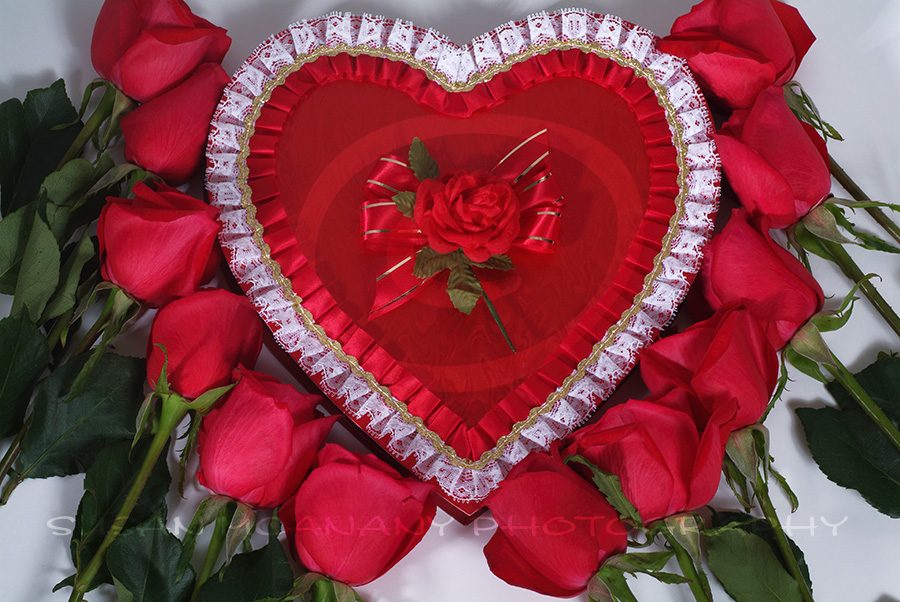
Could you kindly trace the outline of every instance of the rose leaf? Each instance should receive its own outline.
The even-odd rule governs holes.
[[[480,283],[469,265],[460,264],[451,269],[448,281],[447,291],[455,308],[467,315],[471,314],[479,298],[482,296],[483,290]]]
[[[439,177],[440,173],[438,165],[429,153],[425,145],[420,139],[416,137],[410,146],[409,155],[409,164],[415,175],[421,181],[428,179],[435,179]]]
[[[17,315],[0,320],[0,340],[4,341],[0,348],[0,438],[11,436],[20,429],[30,397],[30,391],[50,359],[50,352],[43,334],[34,323],[29,320],[25,312],[21,312]]]
[[[416,197],[415,193],[410,191],[403,191],[393,196],[392,199],[400,212],[405,216],[412,219],[414,215],[414,208]]]
[[[738,602],[784,602],[800,599],[799,586],[783,567],[770,545],[761,537],[739,528],[733,528],[707,533],[707,545],[709,568],[722,584],[728,594]]]
[[[473,264],[475,267],[500,270],[505,271],[515,269],[511,259],[508,255],[503,254],[501,255],[492,255],[487,261]]]
[[[429,246],[426,246],[419,250],[416,256],[415,264],[413,270],[413,275],[423,279],[428,278],[436,274],[445,269],[452,269],[461,265],[461,259],[462,253],[458,250],[448,253],[439,253]]]

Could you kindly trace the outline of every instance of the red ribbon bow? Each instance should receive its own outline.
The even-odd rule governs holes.
[[[433,277],[423,279],[413,275],[416,255],[428,243],[426,237],[412,218],[404,216],[393,201],[393,196],[405,191],[417,192],[420,183],[405,157],[398,155],[390,155],[380,158],[363,187],[365,198],[361,206],[361,220],[362,240],[368,248],[386,250],[386,267],[376,279],[376,292],[370,316],[370,320],[393,310],[415,297]],[[546,128],[531,136],[513,149],[494,166],[490,173],[507,181],[518,198],[520,209],[520,230],[513,246],[544,253],[553,252],[559,228],[559,223],[564,203],[562,194],[551,174]]]

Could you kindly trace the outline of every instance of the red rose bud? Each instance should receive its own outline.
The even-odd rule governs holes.
[[[195,399],[208,390],[228,385],[232,382],[232,371],[239,365],[254,365],[262,347],[262,328],[261,321],[250,301],[244,296],[217,289],[199,291],[171,302],[157,312],[152,325],[148,345],[147,362],[148,382],[154,388],[167,356],[168,383],[171,389],[188,399]]]
[[[718,425],[712,425],[699,434],[692,415],[652,400],[642,401],[632,400],[607,411],[597,423],[576,431],[564,455],[578,454],[602,470],[618,475],[624,493],[638,511],[645,523],[705,505],[713,498],[718,487],[725,446]],[[687,397],[685,392],[675,389],[667,397]]]
[[[120,123],[125,143],[125,154],[127,159],[158,175],[171,184],[178,185],[187,181],[197,170],[203,156],[210,122],[224,87],[230,80],[219,64],[207,63],[200,66],[191,77],[172,90],[144,104],[122,118]]]
[[[772,345],[779,349],[784,347],[798,329],[820,310],[824,301],[823,291],[811,274],[793,255],[772,240],[764,224],[762,234],[750,224],[748,211],[737,209],[725,227],[706,247],[701,279],[704,297],[714,310],[737,304],[747,309],[762,324]]]
[[[571,597],[583,592],[601,564],[610,556],[624,550],[626,545],[626,529],[619,520],[616,512],[594,486],[583,479],[557,457],[546,454],[531,455],[508,476],[486,502],[499,528],[483,550],[491,571],[509,584],[552,596]]]
[[[98,223],[98,238],[102,261],[101,272],[103,278],[116,284],[132,297],[151,307],[158,307],[195,291],[213,276],[222,259],[216,239],[220,226],[216,220],[217,210],[202,201],[162,184],[153,189],[140,181],[134,186],[134,199],[110,197],[102,211]]]
[[[796,9],[776,0],[704,0],[693,7],[690,12],[676,20],[669,34],[657,44],[660,51],[685,58],[706,93],[731,109],[750,107],[759,93],[770,85],[782,85],[790,81],[815,38]]]
[[[438,180],[429,179],[422,181],[417,190],[414,212],[414,220],[427,238],[428,244],[439,253],[449,253],[460,248],[472,262],[483,262],[492,256],[506,253],[519,233],[520,223],[520,209],[519,202],[509,183],[484,171],[457,171],[446,174]]]
[[[824,141],[812,127],[799,121],[789,108],[779,87],[771,87],[762,92],[751,109],[736,111],[715,138],[725,174],[740,202],[756,218],[767,216],[771,221],[771,227],[780,229],[794,224],[827,197],[831,189],[830,164]]]
[[[240,382],[202,421],[198,442],[198,452],[200,461],[199,482],[214,493],[227,496],[257,508],[275,508],[296,491],[338,416],[314,419],[314,410],[321,397],[300,393],[293,387],[264,374],[239,368],[234,376]]]
[[[193,14],[182,0],[106,0],[97,18],[91,46],[91,58],[96,71],[102,77],[111,81],[127,95],[141,102],[145,102],[167,91],[186,79],[202,63],[221,63],[231,43],[226,31]]]
[[[686,329],[682,332],[659,340],[644,351],[641,361],[641,375],[652,396],[662,398],[675,388],[684,391],[692,402],[690,410],[699,426],[704,428],[710,420],[721,427],[723,441],[729,432],[756,422],[765,410],[777,383],[779,368],[776,350],[769,341],[762,326],[748,310],[732,309],[715,315]]]
[[[317,456],[312,470],[295,495],[285,503],[279,515],[284,524],[289,543],[299,561],[311,571],[319,573],[352,586],[365,584],[380,576],[402,559],[422,538],[430,526],[436,512],[436,506],[430,495],[433,487],[414,479],[404,478],[395,470],[373,456],[354,454],[334,444],[326,444]]]

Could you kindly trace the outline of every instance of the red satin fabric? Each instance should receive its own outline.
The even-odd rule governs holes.
[[[292,74],[263,107],[250,143],[249,183],[267,244],[302,302],[332,339],[337,341],[461,457],[476,459],[553,393],[630,306],[642,288],[675,211],[674,199],[678,193],[676,155],[664,113],[651,89],[629,69],[592,54],[571,50],[535,56],[466,93],[449,93],[407,64],[365,56],[323,57]],[[512,354],[483,303],[468,317],[454,309],[441,285],[428,286],[412,303],[370,322],[375,277],[383,271],[383,254],[364,249],[359,237],[360,190],[378,158],[403,151],[417,135],[442,163],[460,169],[491,165],[522,140],[547,127],[554,174],[567,203],[554,254],[510,251],[515,268],[484,284],[519,353]]]

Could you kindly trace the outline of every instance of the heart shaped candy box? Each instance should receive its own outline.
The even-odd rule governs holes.
[[[213,119],[208,148],[207,188],[223,225],[221,238],[231,269],[283,347],[349,417],[412,473],[433,484],[462,515],[472,516],[513,467],[535,449],[544,449],[582,424],[636,363],[642,350],[670,320],[699,266],[702,248],[710,234],[719,191],[719,164],[711,137],[714,130],[703,98],[682,60],[657,52],[653,34],[614,17],[567,9],[504,25],[463,46],[406,22],[343,13],[297,23],[263,43],[234,76]],[[442,170],[488,170],[538,134],[549,150],[538,159],[562,194],[557,211],[531,209],[554,220],[552,241],[524,224],[520,238],[543,241],[553,252],[534,253],[521,244],[508,250],[515,270],[478,270],[482,284],[517,351],[508,345],[486,303],[480,300],[468,316],[456,310],[446,291],[447,273],[438,274],[415,297],[381,316],[371,312],[385,268],[416,254],[417,248],[373,250],[363,243],[361,215],[373,202],[363,193],[384,161],[403,164],[413,138],[421,139]]]

